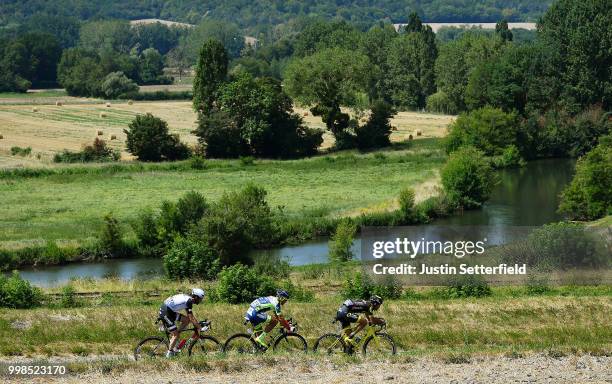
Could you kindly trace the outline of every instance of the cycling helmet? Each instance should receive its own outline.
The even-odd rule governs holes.
[[[200,297],[198,298],[203,299],[205,294],[203,290],[199,288],[193,288],[191,292],[192,295],[195,296]]]
[[[383,300],[380,296],[376,295],[372,295],[374,296],[371,296],[370,301],[372,304],[380,306],[383,302]]]
[[[276,295],[277,297],[282,298],[288,299],[289,297],[288,291],[280,289],[278,291],[277,289]]]

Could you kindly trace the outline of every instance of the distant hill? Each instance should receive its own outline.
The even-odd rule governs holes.
[[[0,26],[20,23],[34,14],[43,14],[71,16],[81,20],[107,18],[130,19],[161,19],[193,24],[200,22],[203,17],[233,22],[248,30],[255,31],[273,25],[277,25],[299,17],[316,16],[342,19],[359,23],[369,24],[381,20],[387,20],[397,23],[405,23],[410,12],[415,11],[427,22],[448,22],[469,23],[495,22],[505,17],[508,21],[523,22],[535,22],[545,11],[553,0],[369,0],[347,0],[343,1],[331,0],[210,0],[80,0],[3,0],[0,9]]]

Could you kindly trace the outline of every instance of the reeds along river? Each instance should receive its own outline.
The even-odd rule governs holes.
[[[499,172],[499,182],[495,188],[489,201],[479,210],[467,211],[462,214],[436,221],[434,225],[474,225],[495,227],[498,234],[503,237],[504,226],[537,226],[562,219],[557,212],[560,193],[571,179],[574,171],[574,161],[566,159],[549,159],[530,162],[525,168],[503,170]],[[112,260],[105,262],[84,264],[80,263],[61,266],[50,266],[37,269],[23,269],[20,276],[39,286],[51,286],[64,284],[72,278],[91,278],[116,277],[123,279],[148,278],[163,275],[161,259],[138,259],[136,260]],[[328,238],[322,238],[297,246],[290,246],[267,250],[257,250],[252,252],[252,257],[274,257],[287,258],[292,265],[301,265],[327,262]],[[353,247],[356,255],[360,254],[360,242],[357,238]]]

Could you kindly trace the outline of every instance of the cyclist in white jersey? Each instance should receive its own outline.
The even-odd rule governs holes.
[[[190,295],[182,294],[178,294],[167,298],[160,308],[159,317],[164,323],[171,335],[169,347],[166,357],[174,356],[178,352],[175,348],[179,337],[179,332],[183,329],[190,323],[194,324],[195,336],[199,337],[200,326],[192,311],[193,304],[198,304],[204,299],[204,291],[199,288],[193,288]],[[182,315],[179,311],[184,311],[186,315]],[[177,328],[176,322],[180,322],[180,326]]]

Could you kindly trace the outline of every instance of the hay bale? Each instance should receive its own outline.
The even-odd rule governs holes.
[[[128,102],[128,105],[133,105],[133,100],[128,100],[127,104]]]
[[[110,136],[110,140],[116,140],[117,138],[118,137],[114,134],[111,134]]]
[[[416,136],[421,136],[422,135],[422,131],[420,130],[416,130]]]
[[[0,134],[0,139],[3,139],[4,138],[2,134]]]
[[[97,130],[97,134],[98,136],[102,136],[103,135],[103,131],[101,130]]]
[[[107,102],[106,105],[107,108],[110,108],[111,107],[111,103],[109,102]]]
[[[38,112],[38,108],[34,107],[32,109],[33,114],[34,113]]]
[[[309,112],[304,112],[303,115],[305,117],[309,116]]]
[[[100,112],[99,116],[101,117],[99,118],[103,118],[107,117],[107,114],[103,112]]]
[[[409,140],[413,140],[413,136],[411,133],[408,137]]]
[[[55,105],[58,106],[62,106],[63,105],[61,101],[56,101]]]

